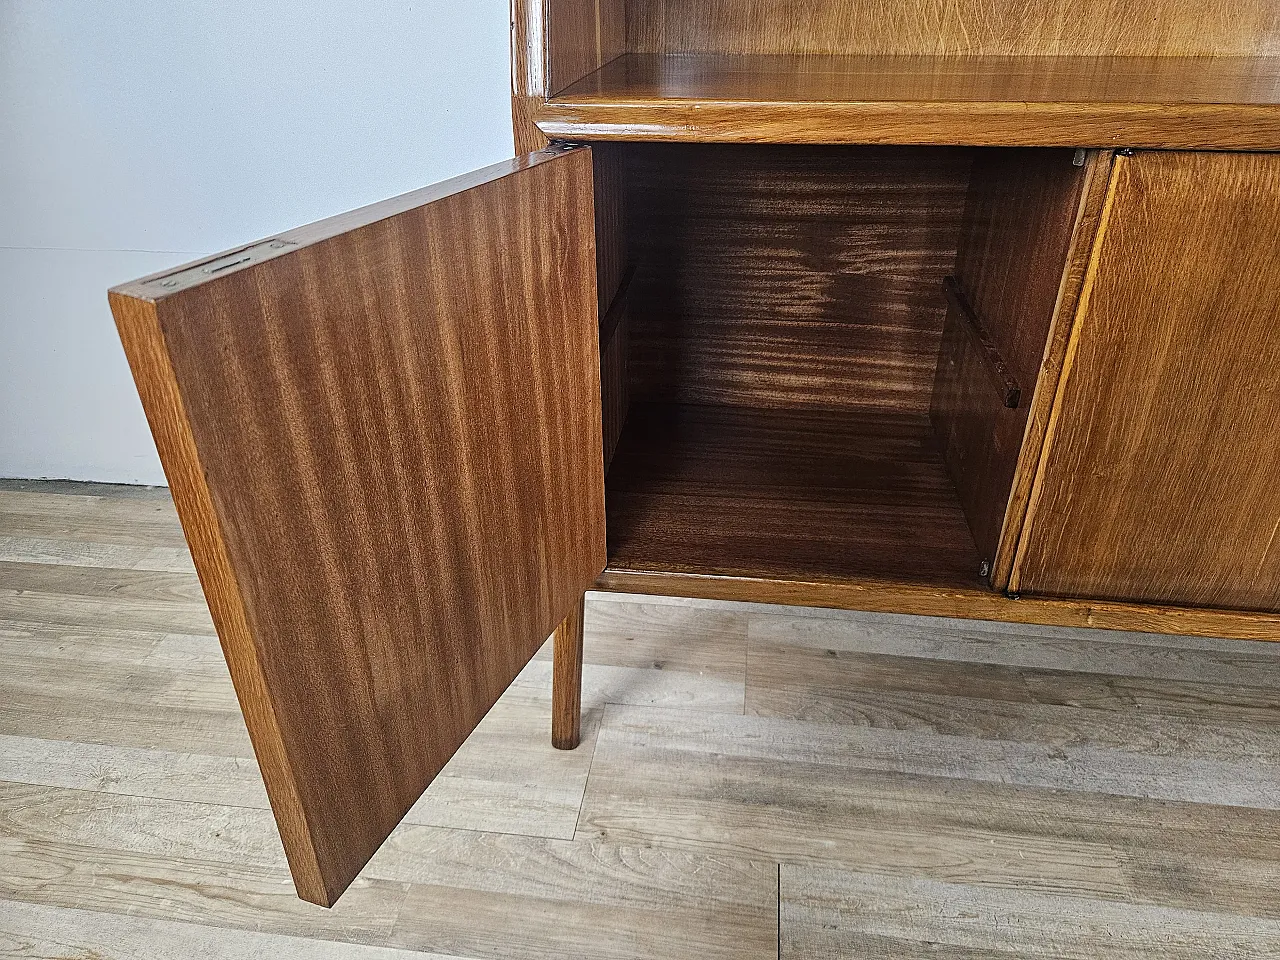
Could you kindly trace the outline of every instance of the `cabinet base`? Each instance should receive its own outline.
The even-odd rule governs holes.
[[[977,587],[971,589],[937,588],[882,580],[864,579],[838,582],[777,580],[693,572],[620,569],[608,566],[593,588],[601,591],[808,606],[965,619],[977,619],[1045,625],[1245,639],[1280,641],[1280,613],[1186,608],[1120,602],[1031,597],[1014,598]]]

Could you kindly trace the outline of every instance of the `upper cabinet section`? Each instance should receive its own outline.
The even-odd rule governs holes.
[[[989,0],[663,0],[593,0],[605,20],[624,14],[627,50],[642,53],[699,53],[782,54],[1128,56],[1247,56],[1273,53],[1280,14],[1272,0],[1012,0],[995,4]],[[584,6],[593,6],[592,0],[578,0]]]
[[[1205,0],[1030,0],[998,6],[984,0],[807,0],[801,5],[785,0],[516,0],[525,64],[517,64],[517,95],[524,94],[528,117],[545,136],[589,139],[1060,146],[1133,146],[1212,149],[1280,149],[1280,5],[1266,0]]]

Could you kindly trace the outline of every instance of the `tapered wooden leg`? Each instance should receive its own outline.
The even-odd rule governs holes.
[[[581,694],[584,614],[584,596],[575,606],[553,633],[552,744],[556,749],[569,750],[578,747],[581,736]]]

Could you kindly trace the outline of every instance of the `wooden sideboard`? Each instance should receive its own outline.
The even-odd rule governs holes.
[[[511,73],[517,159],[112,289],[111,304],[236,685],[300,896],[331,905],[547,636],[555,629],[554,743],[578,744],[583,594],[588,588],[1069,625],[1280,640],[1280,152],[1280,7],[1266,0],[1025,0],[1004,14],[977,0],[697,0],[514,0]]]

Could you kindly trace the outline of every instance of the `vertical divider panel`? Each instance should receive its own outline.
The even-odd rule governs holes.
[[[955,272],[956,292],[969,307],[1023,391],[1019,404],[1012,409],[992,383],[982,351],[965,330],[958,308],[953,308],[945,331],[936,373],[931,412],[945,458],[980,553],[989,568],[991,584],[999,590],[1005,586],[1058,372],[1105,186],[1110,152],[1093,150],[1082,157],[1065,149],[1003,149],[982,151],[974,164]]]

